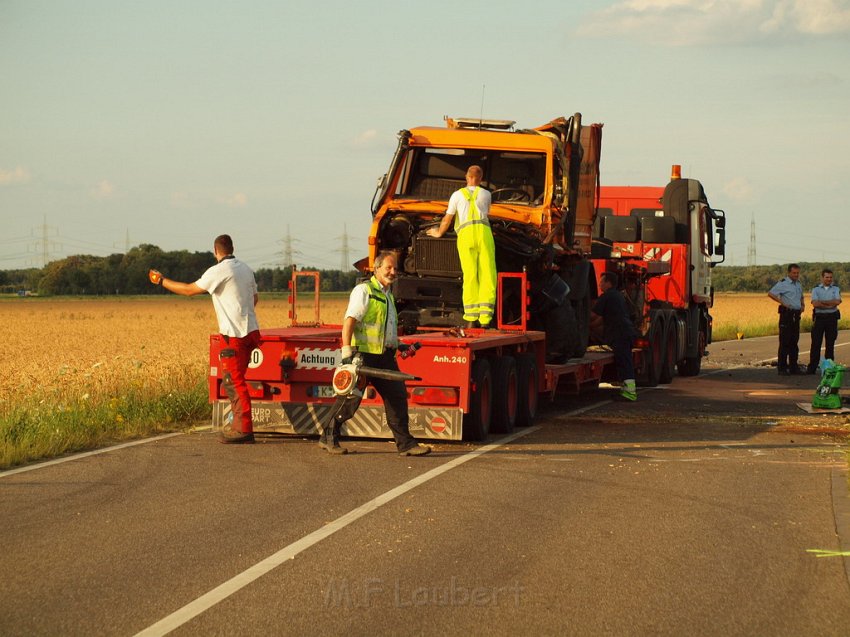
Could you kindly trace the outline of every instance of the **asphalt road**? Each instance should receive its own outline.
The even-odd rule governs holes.
[[[850,513],[846,448],[832,434],[847,424],[847,416],[807,416],[794,403],[810,399],[816,377],[780,377],[765,361],[775,354],[775,338],[714,345],[701,378],[677,378],[671,386],[641,392],[637,403],[618,403],[611,388],[545,405],[537,427],[520,431],[514,440],[492,438],[489,445],[439,444],[429,458],[400,458],[386,441],[347,442],[355,454],[333,458],[319,451],[314,440],[265,436],[257,446],[223,446],[210,434],[178,435],[0,475],[0,635],[132,635],[136,634],[215,635],[532,635],[596,634],[661,635],[847,635],[850,631],[850,556],[818,557],[809,550],[850,551]]]

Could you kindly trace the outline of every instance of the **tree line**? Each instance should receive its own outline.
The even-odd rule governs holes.
[[[714,268],[712,274],[712,282],[716,292],[767,292],[775,283],[786,276],[788,263],[762,266],[719,266]],[[821,273],[823,269],[831,269],[834,274],[834,283],[840,288],[850,291],[850,263],[816,262],[799,262],[800,270],[800,281],[806,294],[821,282]]]
[[[164,251],[155,245],[143,244],[129,250],[126,254],[114,254],[104,257],[77,255],[48,263],[45,267],[0,271],[0,293],[12,294],[26,291],[40,295],[138,295],[167,293],[159,287],[152,285],[148,279],[148,271],[153,268],[159,270],[168,278],[186,282],[196,281],[205,270],[217,262],[212,252]],[[291,268],[259,268],[255,273],[259,292],[286,291],[291,277]],[[349,290],[356,284],[357,271],[319,270],[322,291],[336,291]],[[299,290],[312,291],[312,281],[305,279],[299,282]]]
[[[161,289],[149,283],[147,275],[149,268],[159,269],[168,278],[189,282],[196,281],[206,269],[215,263],[213,252],[164,251],[154,245],[144,244],[131,249],[125,254],[114,254],[104,257],[77,255],[52,262],[41,268],[0,271],[0,293],[8,294],[29,291],[42,295],[131,295],[164,293]],[[713,269],[713,284],[716,292],[765,292],[786,275],[787,264],[758,266],[719,266]],[[850,290],[850,263],[814,263],[802,262],[800,279],[806,291],[820,283],[822,268],[833,269],[836,284]],[[291,268],[259,268],[255,273],[260,292],[285,291],[291,276]],[[322,291],[348,291],[355,285],[358,275],[357,271],[319,270]],[[302,291],[312,291],[312,281],[304,279],[298,284]]]

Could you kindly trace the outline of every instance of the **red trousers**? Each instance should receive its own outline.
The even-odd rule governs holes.
[[[226,393],[231,402],[231,410],[233,419],[232,428],[234,432],[252,433],[252,421],[251,402],[245,375],[250,359],[250,354],[259,344],[259,331],[255,330],[244,337],[236,337],[221,335],[224,345],[219,355],[223,377],[223,385]]]

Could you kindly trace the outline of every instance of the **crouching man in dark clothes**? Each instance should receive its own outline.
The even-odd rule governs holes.
[[[634,365],[632,355],[633,342],[637,334],[631,320],[625,298],[618,289],[619,277],[615,272],[604,272],[600,278],[600,288],[603,292],[592,309],[591,328],[603,327],[604,342],[613,348],[618,377],[622,384],[620,395],[624,398],[633,401],[637,400]]]

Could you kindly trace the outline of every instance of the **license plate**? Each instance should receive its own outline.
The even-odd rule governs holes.
[[[312,392],[313,397],[324,398],[333,398],[335,395],[332,387],[330,386],[320,385],[322,386],[312,386]]]

